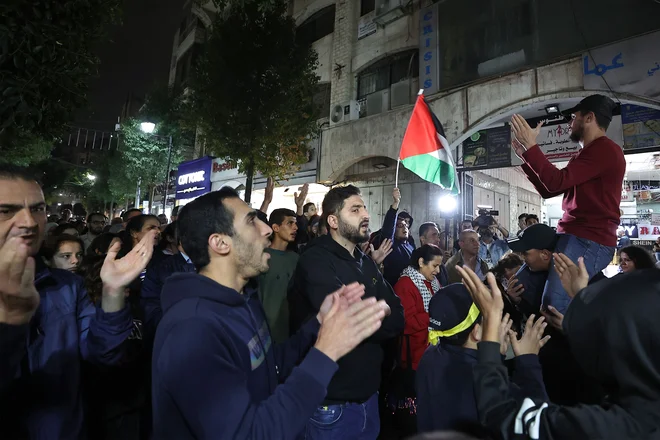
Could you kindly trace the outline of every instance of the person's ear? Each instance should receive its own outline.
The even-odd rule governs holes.
[[[327,219],[328,229],[338,229],[338,216],[334,215],[328,215]]]
[[[470,335],[474,342],[476,343],[481,342],[482,338],[482,329],[481,325],[477,323],[472,330]]]
[[[231,237],[223,234],[213,234],[209,237],[208,244],[209,248],[212,252],[222,256],[226,256],[230,253],[233,243]]]
[[[424,260],[421,256],[418,260],[418,266],[421,268],[422,267],[424,263]]]

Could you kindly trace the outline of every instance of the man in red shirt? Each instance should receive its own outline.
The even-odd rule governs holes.
[[[521,115],[514,115],[511,122],[513,134],[513,147],[516,153],[523,161],[522,169],[541,196],[546,199],[563,194],[562,206],[564,213],[556,228],[560,236],[556,249],[576,262],[581,255],[591,277],[604,269],[612,260],[617,242],[616,232],[620,222],[620,207],[622,184],[626,165],[622,149],[605,135],[612,118],[612,112],[616,105],[610,98],[602,95],[591,95],[582,100],[577,106],[565,112],[571,115],[571,140],[579,142],[582,147],[578,154],[570,160],[566,168],[558,169],[548,161],[536,142],[542,123],[533,130]],[[550,268],[542,297],[542,306],[551,305],[564,314],[571,300],[562,287],[553,263]]]

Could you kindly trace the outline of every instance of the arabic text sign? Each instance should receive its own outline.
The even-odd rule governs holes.
[[[621,109],[622,115],[624,146],[625,150],[655,147],[660,145],[660,111],[636,105],[624,104]],[[660,73],[657,80],[660,82]]]
[[[584,84],[585,90],[598,90],[609,91],[608,84],[613,91],[629,93],[649,97],[660,97],[660,31],[652,33],[592,50],[588,53],[583,54],[583,64]]]
[[[179,165],[177,175],[176,199],[191,199],[204,194],[210,191],[211,187],[210,179],[213,160],[209,157],[204,157],[199,159],[183,163]]]
[[[366,14],[360,18],[358,25],[358,32],[357,39],[359,40],[373,34],[377,32],[377,24],[373,20],[375,15],[375,11]]]

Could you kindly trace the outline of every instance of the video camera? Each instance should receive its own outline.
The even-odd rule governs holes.
[[[479,208],[478,212],[478,216],[473,220],[473,225],[475,225],[479,228],[488,227],[495,224],[495,220],[494,220],[493,216],[498,216],[500,211],[483,208]]]

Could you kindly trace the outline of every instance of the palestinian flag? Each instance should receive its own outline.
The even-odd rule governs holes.
[[[455,194],[459,193],[456,170],[442,126],[440,122],[427,105],[422,94],[420,92],[404,136],[400,152],[399,159],[405,167],[423,179]]]

